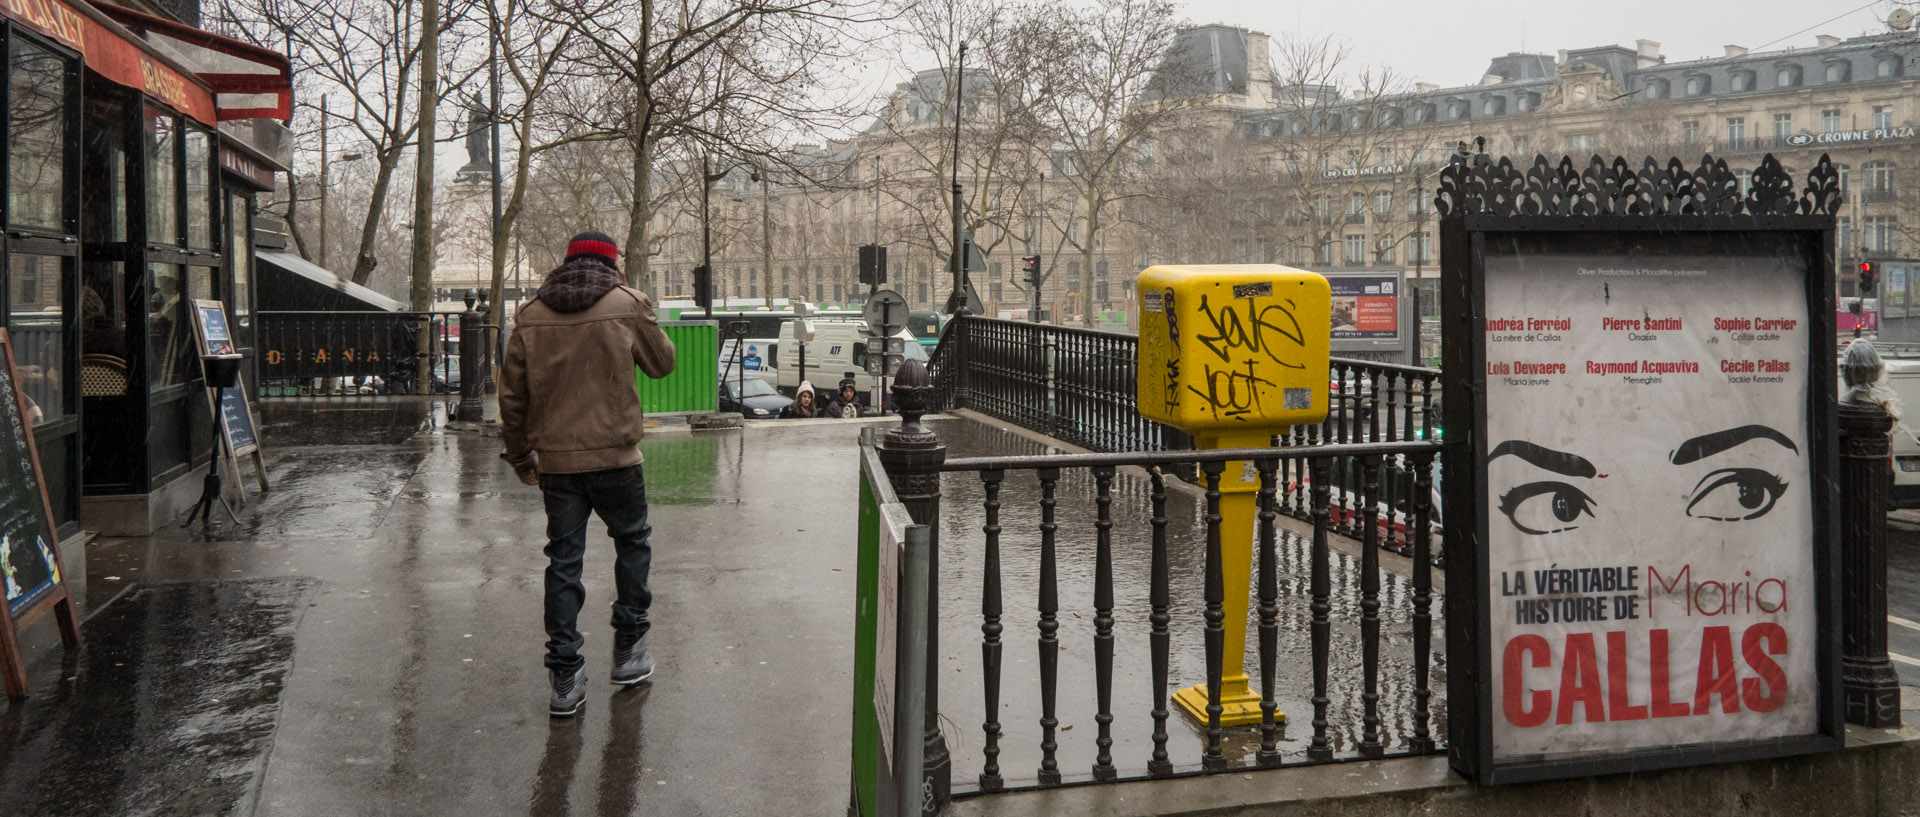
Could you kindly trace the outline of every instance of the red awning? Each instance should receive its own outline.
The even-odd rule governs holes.
[[[62,0],[8,0],[0,5],[1,14],[80,53],[88,66],[118,84],[140,89],[208,125],[217,123],[213,96],[209,88],[178,61],[150,45],[84,1],[71,4]]]
[[[292,116],[291,64],[288,57],[272,50],[172,21],[104,3],[96,7],[102,13],[144,38],[145,43],[186,66],[213,91],[218,120],[261,118],[285,120]]]

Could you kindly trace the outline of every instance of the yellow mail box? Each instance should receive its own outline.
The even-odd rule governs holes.
[[[1140,328],[1136,402],[1141,415],[1206,439],[1276,433],[1289,425],[1322,422],[1328,413],[1331,294],[1326,277],[1279,264],[1152,266],[1137,277]]]

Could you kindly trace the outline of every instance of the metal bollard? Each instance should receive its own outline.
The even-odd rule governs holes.
[[[925,525],[929,530],[927,550],[930,564],[938,565],[941,464],[946,460],[947,448],[921,421],[929,406],[933,389],[929,372],[918,361],[906,361],[901,367],[892,387],[894,404],[901,416],[901,424],[883,434],[876,449],[895,491],[916,525]],[[938,673],[930,669],[925,676],[924,737],[924,769],[932,793],[927,813],[938,813],[951,798],[951,756],[939,723]],[[926,653],[930,662],[938,657],[939,573],[935,568],[928,577],[927,616],[928,627]]]
[[[470,291],[465,300],[466,309],[459,317],[461,343],[460,356],[461,398],[456,411],[456,420],[478,422],[483,419],[484,368],[486,353],[482,327],[485,323],[485,315],[476,309],[474,296]]]
[[[1847,722],[1881,729],[1900,725],[1900,680],[1887,654],[1887,595],[1886,522],[1889,487],[1890,431],[1894,420],[1883,407],[1875,403],[1846,401],[1838,404],[1842,571],[1843,684]]]

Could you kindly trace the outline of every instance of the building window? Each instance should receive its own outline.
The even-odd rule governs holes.
[[[1893,111],[1891,106],[1875,106],[1872,109],[1873,127],[1882,131],[1893,128]]]
[[[1796,87],[1801,84],[1801,70],[1799,66],[1793,65],[1788,65],[1777,68],[1776,83],[1778,87],[1785,88]]]
[[[1733,149],[1739,149],[1745,141],[1745,126],[1744,117],[1728,117],[1727,122],[1727,135],[1729,147]]]
[[[1466,101],[1454,101],[1448,104],[1449,118],[1453,120],[1460,120],[1468,118],[1470,111],[1470,107]]]
[[[1095,262],[1094,289],[1094,295],[1096,299],[1103,301],[1110,300],[1109,265],[1106,261]]]
[[[1316,249],[1316,257],[1315,261],[1318,265],[1325,266],[1330,266],[1333,262],[1333,242],[1321,242]]]
[[[1529,144],[1529,139],[1525,136],[1513,136],[1514,151],[1516,155],[1524,156],[1528,152]]]
[[[1892,162],[1885,160],[1875,160],[1862,164],[1861,169],[1866,187],[1865,191],[1870,197],[1879,194],[1883,196],[1891,196],[1895,188],[1895,168]]]
[[[1574,134],[1568,137],[1567,146],[1568,151],[1592,151],[1597,148],[1597,133],[1584,133],[1582,134]]]
[[[1071,290],[1077,290],[1080,286],[1080,261],[1069,261],[1067,264],[1067,275],[1066,286]]]
[[[1349,265],[1360,265],[1365,263],[1365,235],[1349,234],[1344,237],[1344,264]]]
[[[1505,99],[1502,97],[1489,97],[1483,100],[1482,111],[1483,115],[1488,116],[1496,116],[1505,114]]]
[[[1431,251],[1431,232],[1422,231],[1409,235],[1410,245],[1409,249],[1410,261],[1423,264],[1432,262]]]
[[[1689,97],[1694,97],[1703,96],[1711,92],[1711,83],[1709,78],[1704,76],[1694,76],[1687,79],[1686,92]]]
[[[1352,193],[1349,197],[1349,203],[1346,210],[1349,222],[1352,223],[1358,217],[1364,218],[1364,214],[1366,209],[1366,202],[1364,196],[1359,193]]]
[[[1837,218],[1836,231],[1837,252],[1843,257],[1851,252],[1853,243],[1852,238],[1851,220],[1848,216],[1842,215]]]
[[[1903,64],[1899,57],[1881,57],[1876,62],[1876,77],[1884,79],[1902,76],[1903,70]]]
[[[1700,123],[1696,120],[1687,120],[1682,123],[1682,133],[1683,141],[1688,144],[1697,144],[1701,141],[1700,136]]]
[[[1792,113],[1778,113],[1773,115],[1773,135],[1778,140],[1783,140],[1792,135]]]
[[[1730,78],[1730,91],[1737,93],[1751,91],[1754,87],[1754,73],[1746,70],[1738,70],[1733,72]]]
[[[1375,216],[1383,220],[1389,215],[1392,204],[1392,192],[1383,190],[1373,193],[1373,208]]]
[[[1378,242],[1379,247],[1377,255],[1378,263],[1388,265],[1396,263],[1395,259],[1396,253],[1395,246],[1391,239],[1386,236],[1382,236]]]
[[[1824,68],[1824,82],[1829,83],[1838,83],[1847,82],[1850,78],[1850,63],[1843,61],[1834,61],[1826,64]]]
[[[1821,128],[1823,133],[1834,133],[1840,131],[1841,121],[1841,111],[1834,109],[1822,110],[1821,117]]]
[[[1664,99],[1669,97],[1670,93],[1670,89],[1669,82],[1664,79],[1652,79],[1647,82],[1645,89],[1647,98],[1652,99]]]
[[[1750,192],[1752,180],[1752,171],[1748,170],[1740,170],[1734,172],[1738,182],[1738,188],[1740,195],[1745,196]]]
[[[1862,251],[1870,253],[1899,253],[1899,235],[1895,216],[1882,216],[1868,216],[1863,219]]]

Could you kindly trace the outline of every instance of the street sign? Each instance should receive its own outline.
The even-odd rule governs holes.
[[[863,317],[867,323],[870,333],[883,335],[891,333],[881,331],[881,327],[904,327],[908,318],[909,308],[907,302],[898,292],[888,289],[875,291],[868,299],[863,307]]]

